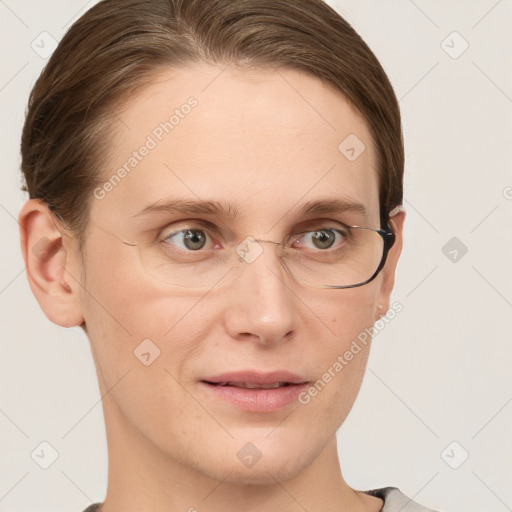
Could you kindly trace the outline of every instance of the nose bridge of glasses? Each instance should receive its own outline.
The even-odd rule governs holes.
[[[286,245],[286,241],[280,242],[263,238],[255,238],[248,236],[240,243],[235,248],[235,254],[238,264],[237,266],[244,276],[244,279],[254,280],[262,286],[264,281],[266,287],[269,282],[268,279],[273,282],[280,282],[290,271],[282,256],[283,251]],[[241,278],[241,274],[236,274]]]
[[[279,242],[270,240],[260,239],[254,239],[256,242],[261,243],[266,243],[283,246],[284,244],[284,242]]]
[[[284,243],[271,240],[262,239],[258,238],[258,239],[248,236],[240,243],[235,247],[235,252],[237,253],[239,261],[242,261],[246,263],[252,263],[258,259],[264,251],[264,246],[261,244],[270,244],[276,248],[278,247],[282,248],[284,245]]]

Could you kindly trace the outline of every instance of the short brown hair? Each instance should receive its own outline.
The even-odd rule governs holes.
[[[249,67],[278,65],[306,72],[330,84],[342,93],[366,120],[376,146],[381,222],[388,220],[391,209],[402,203],[404,156],[402,129],[398,102],[387,76],[374,54],[348,22],[321,0],[102,0],[75,22],[61,40],[31,91],[21,142],[22,170],[30,197],[43,199],[76,232],[82,245],[92,191],[101,182],[102,171],[109,152],[108,132],[112,127],[116,108],[134,91],[150,82],[156,71],[200,61],[210,64],[232,63]]]

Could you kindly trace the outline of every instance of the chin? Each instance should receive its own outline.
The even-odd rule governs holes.
[[[298,475],[304,468],[302,464],[298,464],[294,461],[273,458],[273,460],[267,459],[264,463],[262,459],[251,468],[244,467],[237,461],[230,466],[232,467],[225,467],[226,471],[221,478],[225,478],[224,482],[235,485],[267,486],[275,486],[276,482],[284,482]],[[229,473],[227,477],[224,476]]]
[[[294,440],[289,437],[285,441],[285,436],[279,436],[276,431],[267,438],[260,438],[244,436],[243,441],[239,438],[230,446],[216,453],[216,461],[211,464],[209,468],[205,468],[203,459],[203,472],[207,469],[208,476],[236,485],[275,485],[277,481],[281,482],[291,479],[301,472],[315,459],[318,454],[309,452],[305,444],[299,440]]]

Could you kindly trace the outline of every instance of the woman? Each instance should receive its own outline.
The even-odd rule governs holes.
[[[360,388],[371,343],[366,334],[389,310],[396,266],[401,251],[404,216],[401,206],[404,157],[399,108],[392,88],[374,54],[345,20],[320,0],[103,0],[83,15],[64,36],[32,90],[22,138],[22,168],[30,197],[19,215],[22,248],[31,288],[49,320],[64,327],[81,326],[89,338],[102,396],[109,455],[109,475],[106,499],[89,507],[86,512],[276,510],[427,511],[395,487],[358,491],[347,485],[340,470],[336,434],[349,413]]]

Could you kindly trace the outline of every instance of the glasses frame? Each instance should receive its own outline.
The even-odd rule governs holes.
[[[389,251],[397,240],[395,234],[388,221],[383,228],[378,229],[355,225],[348,225],[345,227],[350,228],[363,229],[368,231],[372,231],[380,235],[383,241],[383,248],[380,262],[377,268],[369,278],[362,282],[350,285],[321,285],[315,286],[316,288],[327,289],[348,289],[362,286],[374,280],[384,267],[386,262]],[[270,240],[260,239],[253,239],[253,241],[260,243],[269,243],[274,245],[283,246],[285,242],[278,242]],[[121,241],[124,245],[136,246],[138,244],[125,241]],[[238,259],[243,262],[243,257]]]
[[[319,288],[334,289],[347,289],[359,287],[365,285],[374,280],[384,267],[387,260],[388,253],[396,241],[396,236],[388,221],[383,228],[378,229],[355,225],[347,225],[348,228],[353,228],[362,229],[375,232],[380,235],[383,241],[383,251],[379,265],[373,274],[367,280],[351,285],[324,285],[318,286]],[[276,245],[284,245],[283,242],[279,242],[261,239],[254,239],[254,241],[261,243],[270,243]]]
[[[363,282],[352,285],[325,285],[321,288],[334,289],[347,289],[359,287],[365,285],[374,280],[384,267],[386,262],[389,251],[395,243],[396,239],[395,233],[391,227],[389,222],[386,222],[384,227],[379,229],[371,228],[360,226],[347,226],[350,228],[358,228],[376,232],[380,235],[383,241],[383,253],[379,264],[373,275]]]

